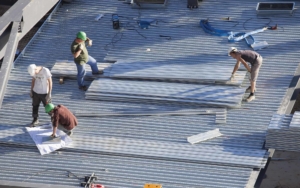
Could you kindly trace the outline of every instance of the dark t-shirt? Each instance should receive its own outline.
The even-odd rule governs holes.
[[[65,128],[65,129],[70,130],[74,128],[78,123],[77,118],[73,115],[71,111],[66,108],[66,107],[62,105],[58,105],[54,108],[53,113],[52,121],[53,127],[57,127],[59,123],[61,125]]]
[[[83,48],[80,54],[77,58],[74,58],[75,63],[81,64],[82,65],[88,62],[88,53],[85,43],[86,42],[78,43],[77,43],[75,39],[71,45],[71,50],[72,54],[76,53],[79,49],[79,45],[80,43],[83,47]]]
[[[254,64],[259,56],[260,56],[257,52],[250,50],[241,50],[237,52],[241,54],[241,58],[245,60],[245,61],[250,63],[251,65],[255,65]]]

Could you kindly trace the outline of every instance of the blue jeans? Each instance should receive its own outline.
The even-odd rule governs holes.
[[[75,63],[77,67],[77,78],[78,86],[81,87],[79,86],[84,86],[84,78],[86,74],[85,68],[85,64],[81,65],[77,63]],[[97,66],[97,62],[93,57],[89,56],[88,61],[86,64],[90,65],[91,69],[92,69],[92,73],[98,73],[98,71],[99,71]]]

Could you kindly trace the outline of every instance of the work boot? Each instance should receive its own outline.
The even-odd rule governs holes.
[[[36,127],[39,123],[39,122],[38,118],[34,118],[31,124],[30,123],[30,127]]]
[[[103,70],[99,70],[99,71],[95,73],[91,73],[94,75],[96,75],[103,74]]]
[[[250,93],[251,91],[251,86],[250,86],[246,89],[246,93]],[[256,87],[254,90],[255,93],[256,89]]]
[[[255,95],[252,93],[251,93],[246,100],[248,102],[250,102],[255,99]]]
[[[79,89],[85,91],[87,90],[87,86],[80,86]]]
[[[73,135],[73,131],[68,131],[66,134],[71,137]]]

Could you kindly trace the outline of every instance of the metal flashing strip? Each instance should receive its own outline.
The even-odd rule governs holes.
[[[210,139],[221,136],[222,135],[219,130],[220,129],[213,129],[215,130],[208,131],[204,133],[199,133],[199,134],[187,137],[187,141],[191,143],[192,144],[193,144],[204,141]]]

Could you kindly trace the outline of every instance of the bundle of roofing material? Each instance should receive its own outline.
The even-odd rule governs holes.
[[[236,85],[240,86],[242,83],[246,74],[246,71],[237,71],[237,76],[234,80],[230,81],[229,78],[231,74],[232,70],[232,66],[228,63],[227,65],[222,62],[212,62],[208,65],[204,63],[184,62],[186,63],[154,62],[148,61],[124,60],[120,60],[113,64],[107,75],[114,78],[121,78],[132,79],[149,80],[172,81],[180,82],[199,83],[212,83],[221,84]]]
[[[51,70],[51,73],[53,77],[63,77],[74,78],[74,80],[77,76],[77,68],[74,62],[75,61],[61,60],[57,60]],[[85,65],[86,71],[86,79],[91,79],[96,77],[92,75],[92,73],[91,69],[89,65]],[[108,70],[111,65],[111,63],[97,63],[98,69],[100,70],[104,70],[106,67]],[[99,77],[99,75],[96,76]]]
[[[120,80],[106,79],[100,79],[94,80],[85,95],[85,99],[118,101],[148,102],[156,101],[163,102],[190,103],[208,105],[222,106],[234,108],[239,107],[245,91],[241,88],[232,86],[208,85],[193,84],[173,83],[160,82],[142,81],[124,80]]]
[[[294,115],[281,115],[277,114],[273,115],[272,119],[269,125],[266,140],[266,148],[270,148],[275,149],[287,151],[300,151],[300,112],[295,112]]]

